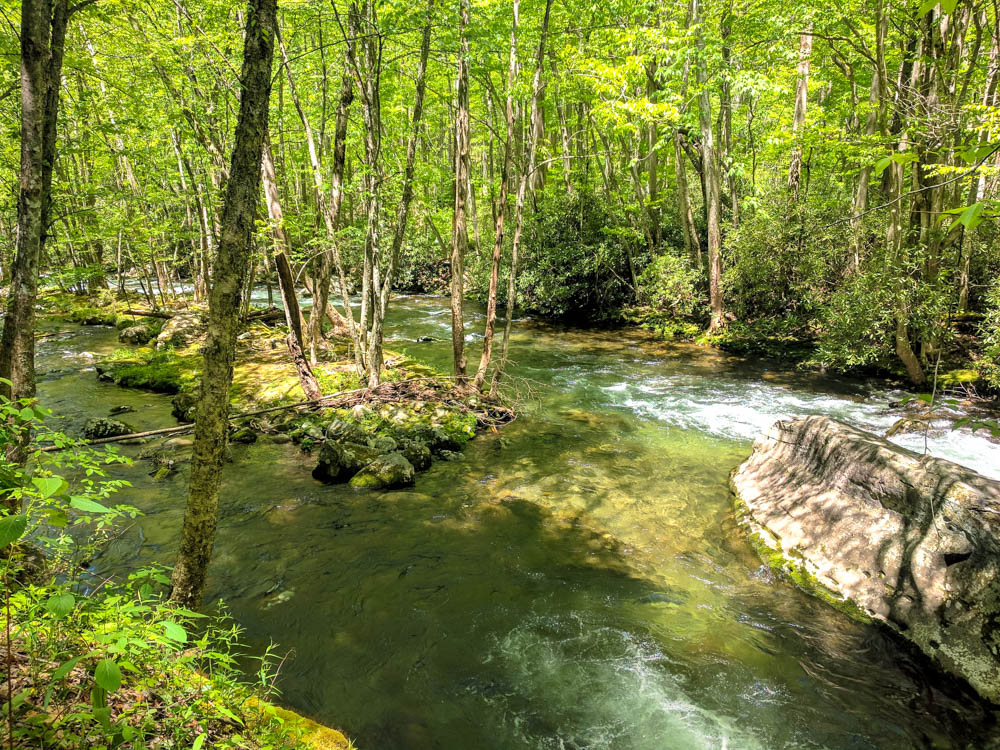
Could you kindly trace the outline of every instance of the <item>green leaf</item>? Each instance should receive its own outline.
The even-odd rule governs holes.
[[[4,548],[16,541],[24,534],[27,524],[27,516],[23,514],[17,514],[0,518],[0,549]]]
[[[69,593],[63,593],[51,597],[46,601],[45,606],[46,610],[56,619],[62,619],[69,615],[72,611],[75,605],[75,598],[73,594]]]
[[[67,526],[68,522],[68,517],[66,513],[60,509],[50,508],[45,510],[46,519],[49,524],[58,528],[63,528]]]
[[[985,207],[985,203],[980,201],[965,208],[949,228],[949,232],[959,225],[963,226],[970,231],[974,230],[983,220],[983,212]]]
[[[940,0],[940,4],[943,12],[946,14],[951,14],[956,8],[958,4],[958,0]]]
[[[117,664],[112,659],[103,659],[96,665],[94,676],[95,680],[100,687],[109,692],[113,692],[120,687],[122,678],[121,672]]]
[[[939,0],[925,0],[920,6],[918,10],[918,17],[922,17],[926,15],[935,8]]]
[[[84,512],[99,513],[107,513],[112,511],[109,508],[88,498],[80,496],[75,496],[70,498],[70,506],[76,509]]]
[[[202,732],[195,740],[192,746],[191,750],[201,750],[205,743],[207,739],[207,734]]]
[[[52,674],[49,681],[57,681],[62,679],[70,673],[80,661],[88,655],[84,654],[73,658],[60,665]]]
[[[68,484],[60,477],[33,477],[31,481],[39,491],[44,499],[59,494],[67,488]]]
[[[933,398],[932,394],[922,393],[917,395],[917,399],[922,402],[929,404],[933,402]]]
[[[29,407],[25,407],[20,410],[19,415],[20,420],[26,422],[32,420],[35,416],[35,412]]]
[[[177,623],[172,621],[164,621],[162,624],[167,638],[180,643],[187,643],[187,634],[185,629]]]
[[[889,157],[885,157],[880,159],[875,163],[874,168],[875,175],[881,175],[884,171],[893,161],[891,156]]]

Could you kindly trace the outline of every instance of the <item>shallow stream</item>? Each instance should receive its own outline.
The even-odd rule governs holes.
[[[877,627],[861,625],[776,578],[762,566],[734,522],[727,475],[749,452],[752,439],[779,417],[819,413],[882,432],[895,421],[884,385],[826,379],[696,347],[658,343],[639,331],[582,331],[526,320],[516,323],[511,355],[528,413],[498,433],[480,435],[457,462],[436,462],[411,489],[381,493],[317,484],[309,474],[315,460],[292,445],[233,446],[234,462],[226,468],[221,522],[208,596],[224,600],[256,649],[273,640],[291,654],[278,677],[284,703],[348,733],[363,750],[425,749],[682,750],[702,748],[981,748],[994,741],[998,716]],[[111,329],[82,328],[39,344],[40,398],[73,429],[121,404],[137,409],[123,418],[140,430],[173,425],[168,398],[98,383],[92,361],[119,346]],[[183,512],[187,472],[156,484],[145,461],[118,472],[134,484],[124,499],[145,511],[132,530],[98,564],[109,569],[172,560]],[[445,370],[450,370],[450,312],[444,299],[407,296],[394,301],[386,346]],[[964,432],[942,431],[927,440],[931,452],[1000,476],[1000,446]],[[477,362],[483,315],[474,309],[467,317],[471,363]],[[904,445],[923,450],[924,436],[905,436]]]

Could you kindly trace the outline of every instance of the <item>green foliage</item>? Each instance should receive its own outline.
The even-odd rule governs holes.
[[[980,329],[983,341],[983,351],[982,358],[977,363],[984,379],[993,389],[1000,390],[1000,280],[994,282],[990,290],[986,301],[987,307],[987,312]]]
[[[811,356],[816,349],[808,321],[790,314],[779,318],[764,318],[748,323],[737,321],[714,333],[706,334],[699,338],[699,343],[709,344],[736,354],[751,354],[793,360],[803,360]]]
[[[572,196],[560,195],[548,196],[539,204],[537,213],[528,215],[520,260],[518,310],[552,316],[597,321],[618,317],[621,308],[633,301],[628,255],[640,253],[639,237],[627,223],[625,217],[592,191],[580,190]],[[485,300],[489,271],[488,258],[484,252],[474,270],[473,295]]]
[[[667,252],[653,259],[638,278],[637,298],[639,303],[676,318],[704,317],[706,312],[706,299],[699,289],[700,273],[689,261]]]

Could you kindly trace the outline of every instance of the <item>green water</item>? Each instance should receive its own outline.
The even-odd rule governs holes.
[[[223,598],[257,649],[273,640],[290,653],[278,680],[286,704],[346,731],[363,750],[483,748],[649,750],[702,748],[957,748],[989,746],[997,716],[877,627],[858,625],[764,570],[734,523],[726,476],[748,454],[752,437],[779,416],[824,412],[876,430],[892,424],[887,392],[864,384],[822,380],[691,347],[659,345],[638,332],[582,332],[523,320],[516,325],[511,357],[528,413],[496,434],[481,435],[466,449],[462,462],[438,462],[407,491],[373,492],[317,484],[308,474],[315,460],[292,445],[233,446],[234,461],[226,470],[218,543],[209,582],[209,597]],[[138,409],[125,417],[139,429],[173,424],[165,398],[98,383],[83,351],[99,355],[118,346],[108,329],[84,329],[42,344],[40,397],[65,417],[67,430],[119,403]],[[186,471],[159,485],[146,476],[152,467],[139,461],[121,473],[135,485],[127,499],[147,513],[96,565],[109,571],[155,560],[171,562],[183,513]],[[448,308],[445,300],[414,297],[397,300],[388,346],[448,370]],[[1000,469],[999,447],[971,435],[944,433],[931,440],[932,450],[993,473]],[[481,314],[468,316],[469,332],[481,330]],[[417,344],[427,334],[443,340]]]

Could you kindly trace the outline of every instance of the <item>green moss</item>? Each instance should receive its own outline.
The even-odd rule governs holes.
[[[667,340],[692,341],[704,331],[700,325],[689,319],[675,317],[668,313],[663,311],[646,307],[635,307],[624,311],[623,318],[627,322],[652,332],[658,337]]]
[[[175,394],[186,388],[193,387],[196,381],[198,358],[192,355],[183,356],[171,350],[156,351],[149,348],[120,349],[98,364],[98,371],[105,377],[122,386],[162,393]]]
[[[780,542],[776,545],[763,534],[756,530],[755,524],[751,523],[749,510],[743,500],[734,494],[734,502],[736,517],[739,524],[747,533],[748,540],[758,556],[768,567],[806,592],[822,600],[839,611],[856,620],[867,623],[871,622],[871,618],[852,601],[843,597],[820,582],[808,569],[805,559],[800,554],[797,560],[787,555],[780,547]]]

